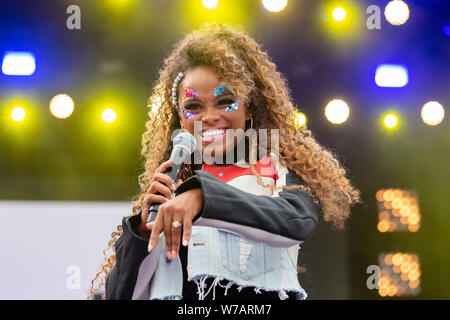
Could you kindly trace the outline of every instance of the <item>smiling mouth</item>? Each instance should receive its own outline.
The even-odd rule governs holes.
[[[201,138],[203,142],[213,142],[213,141],[221,139],[225,136],[227,127],[223,129],[213,129],[205,130],[204,132],[200,133]]]

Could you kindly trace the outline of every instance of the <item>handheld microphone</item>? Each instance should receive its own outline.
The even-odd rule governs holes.
[[[182,168],[187,159],[189,158],[196,148],[196,142],[194,136],[185,130],[181,130],[181,132],[174,137],[173,144],[173,149],[171,153],[170,160],[174,160],[172,164],[165,172],[172,180],[176,186],[176,184],[182,170]],[[152,203],[152,204],[149,210],[149,215],[147,221],[147,223],[154,221],[156,218],[158,210],[160,203]]]

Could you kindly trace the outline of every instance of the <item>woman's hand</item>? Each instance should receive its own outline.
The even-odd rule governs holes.
[[[203,209],[204,201],[202,192],[200,188],[196,188],[187,191],[164,203],[159,208],[157,217],[151,231],[148,250],[150,252],[157,242],[161,230],[164,230],[165,240],[169,259],[175,258],[179,252],[181,235],[181,226],[175,227],[172,225],[174,221],[180,222],[183,226],[183,246],[187,246],[190,239],[192,225],[192,221],[197,214]]]
[[[152,203],[164,203],[168,201],[173,198],[172,192],[175,188],[172,179],[168,175],[163,173],[172,165],[173,160],[168,160],[162,163],[156,170],[142,203],[141,223],[138,228],[139,235],[144,238],[150,238],[150,230],[154,222],[148,223],[147,225],[147,221],[149,213],[149,208]]]

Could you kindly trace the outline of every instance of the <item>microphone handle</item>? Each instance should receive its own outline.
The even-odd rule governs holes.
[[[166,174],[171,178],[175,185],[176,186],[177,181],[182,171],[182,166],[183,168],[184,163],[174,163],[166,170],[165,174]],[[160,203],[154,203],[153,202],[149,209],[149,215],[147,221],[147,223],[154,221],[156,218]],[[158,195],[162,195],[161,193],[157,193]]]

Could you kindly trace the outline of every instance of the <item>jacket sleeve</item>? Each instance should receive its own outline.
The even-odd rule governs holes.
[[[106,279],[105,288],[106,300],[131,300],[138,275],[140,265],[148,254],[147,248],[148,244],[148,240],[141,237],[137,234],[137,228],[140,222],[140,214],[128,218],[124,217],[122,223],[123,233],[117,240],[115,244],[116,260]]]
[[[211,174],[200,170],[196,170],[196,175],[191,177],[178,186],[174,193],[177,195],[194,188],[201,188],[204,201],[204,208],[194,219],[194,225],[214,227],[238,234],[253,241],[264,242],[272,246],[287,247],[301,243],[311,235],[315,229],[318,222],[318,217],[320,209],[309,195],[301,189],[284,190],[273,196],[254,195],[241,190],[227,184]],[[287,186],[296,184],[304,185],[302,179],[292,171],[286,170],[285,180]]]

